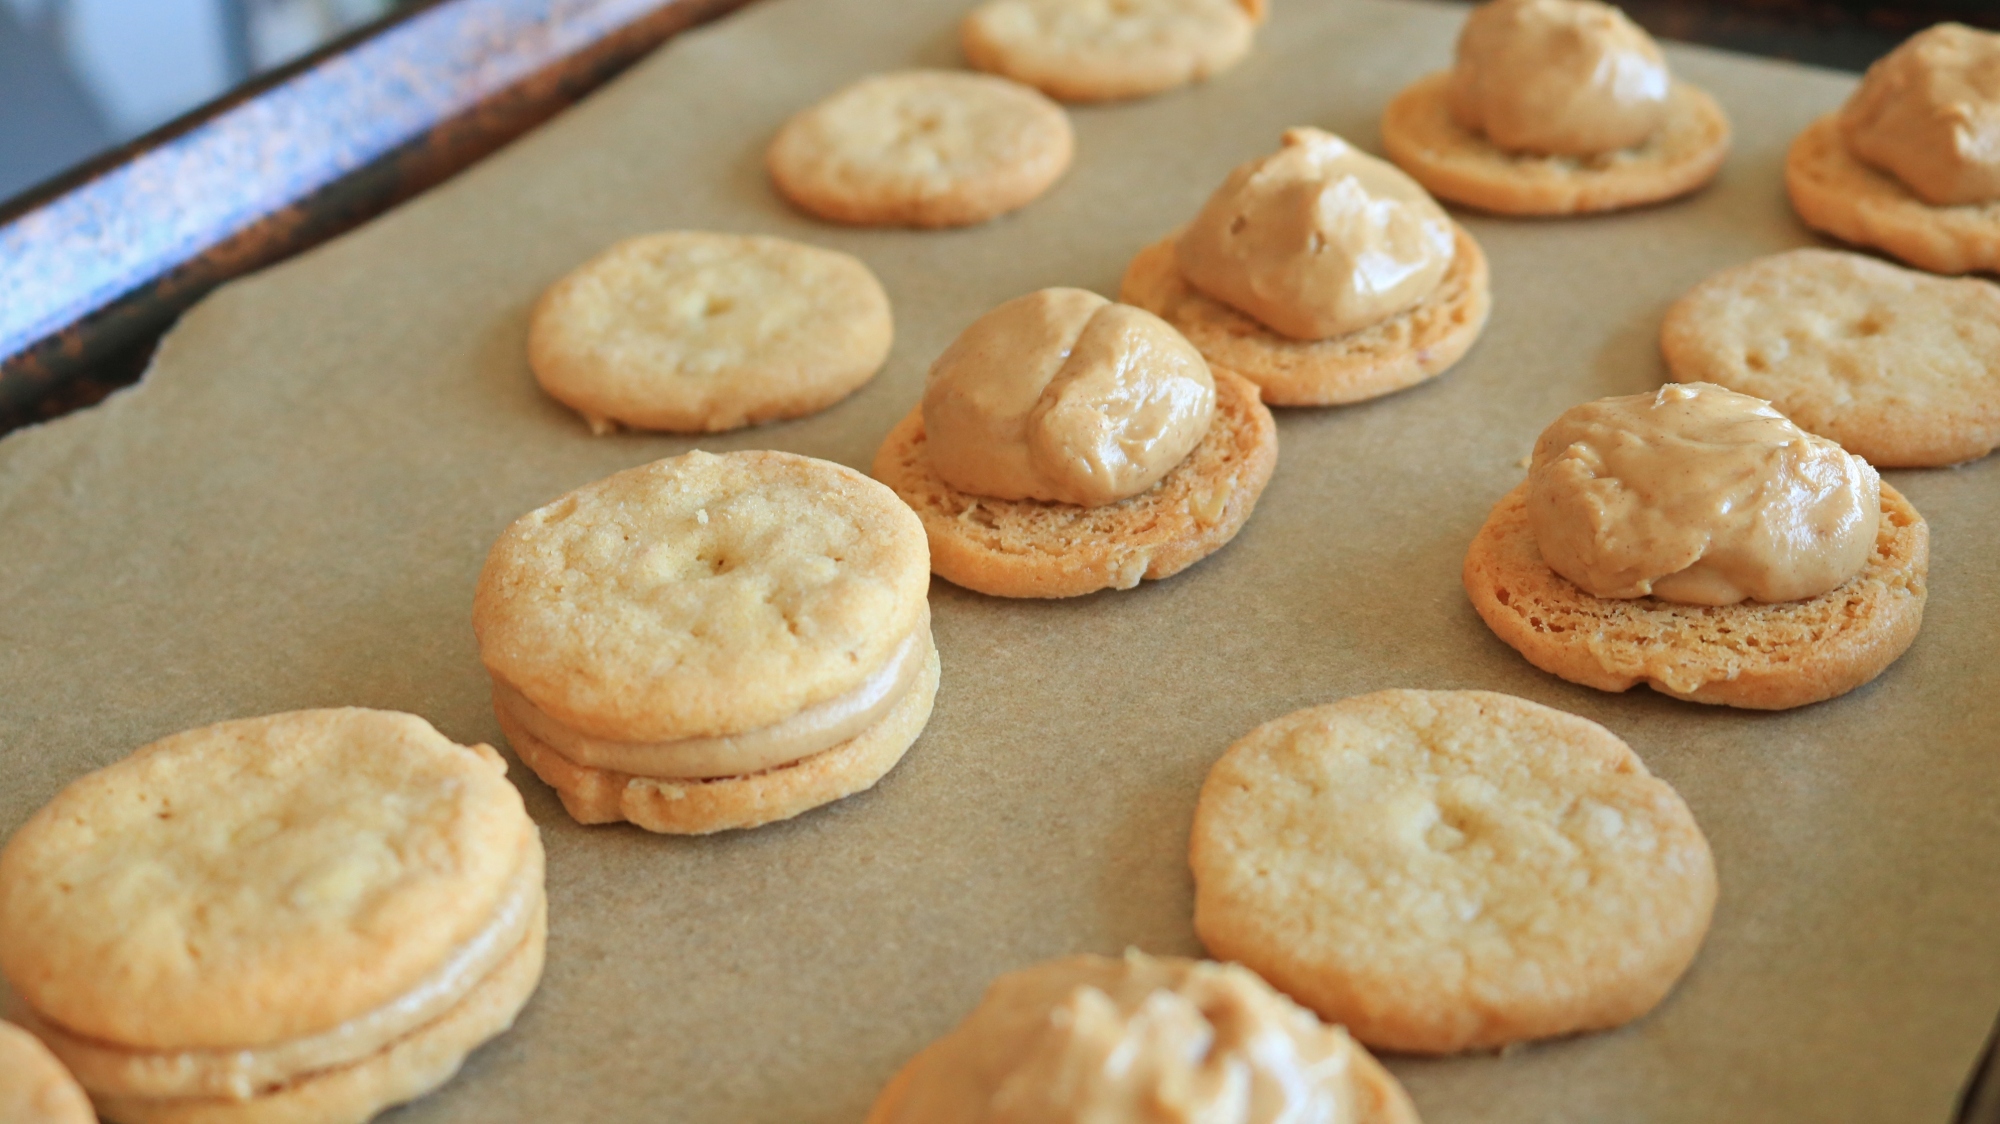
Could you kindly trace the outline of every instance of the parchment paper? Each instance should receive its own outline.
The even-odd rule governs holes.
[[[1569,404],[1662,382],[1655,335],[1666,303],[1717,268],[1813,240],[1785,205],[1779,173],[1787,139],[1849,89],[1846,76],[1672,47],[1676,72],[1713,90],[1736,120],[1737,145],[1718,185],[1692,200],[1614,217],[1546,223],[1460,216],[1491,256],[1496,311],[1470,358],[1433,383],[1357,408],[1281,412],[1278,474],[1237,542],[1171,581],[1059,604],[992,600],[937,582],[932,593],[944,678],[929,730],[876,790],[779,826],[696,841],[575,825],[526,769],[513,770],[548,843],[551,928],[547,977],[515,1029],[396,1121],[854,1122],[903,1058],[962,1017],[992,975],[1071,950],[1196,953],[1184,845],[1199,782],[1226,744],[1256,724],[1299,707],[1389,686],[1506,690],[1605,722],[1684,794],[1714,845],[1723,889],[1712,933],[1691,973],[1658,1012],[1628,1029],[1483,1058],[1391,1062],[1430,1121],[1942,1121],[2000,1001],[2000,682],[1992,656],[2000,637],[2000,461],[1887,476],[1931,520],[1933,553],[1928,621],[1911,651],[1872,686],[1804,711],[1762,715],[1573,687],[1535,670],[1483,628],[1458,585],[1464,548],[1545,424]],[[144,385],[97,408],[0,442],[0,831],[11,831],[66,783],[152,739],[214,720],[346,703],[415,711],[458,740],[501,743],[467,619],[474,580],[489,543],[516,515],[610,471],[690,449],[783,448],[866,468],[877,442],[918,397],[925,366],[962,326],[999,301],[1053,283],[1112,292],[1130,254],[1188,217],[1233,165],[1274,147],[1284,126],[1315,123],[1379,151],[1378,113],[1397,88],[1446,62],[1463,7],[1282,0],[1244,65],[1205,87],[1133,104],[1076,110],[1077,163],[1048,196],[1018,214],[970,231],[926,233],[839,229],[792,214],[767,187],[760,154],[786,115],[871,70],[956,63],[957,0],[764,0],[720,25],[680,39],[595,98],[456,181],[335,244],[215,294],[172,333]],[[699,441],[653,436],[598,437],[535,389],[522,357],[527,309],[542,287],[617,237],[675,227],[775,233],[857,253],[879,273],[894,302],[899,338],[885,371],[853,398],[814,418]]]

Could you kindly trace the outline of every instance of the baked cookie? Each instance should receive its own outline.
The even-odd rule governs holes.
[[[928,610],[929,561],[922,526],[892,492],[850,469],[790,453],[692,453],[628,470],[579,489],[519,519],[496,542],[481,573],[472,616],[482,658],[493,680],[496,715],[515,749],[581,823],[630,821],[651,831],[687,834],[751,827],[786,818],[870,786],[900,759],[928,718],[939,675]]]
[[[989,0],[970,12],[960,24],[961,47],[971,66],[1032,86],[1064,102],[1087,102],[1142,97],[1204,80],[1235,65],[1250,49],[1255,29],[1264,17],[1262,0],[1127,0],[1114,4],[1085,0]]]
[[[1848,242],[1878,249],[1926,271],[1951,274],[2000,270],[2000,201],[1931,206],[1892,176],[1865,165],[1849,152],[1841,133],[1837,112],[1818,118],[1797,136],[1788,150],[1785,167],[1786,191],[1797,214],[1807,225]]]
[[[96,1124],[97,1118],[85,1094],[61,1063],[32,1035],[11,1024],[0,1022],[0,1119],[13,1124]]]
[[[1273,419],[1248,380],[1214,369],[1215,405],[1210,429],[1186,459],[1146,492],[1101,507],[977,496],[959,491],[940,478],[930,461],[921,407],[912,410],[890,433],[877,452],[872,473],[914,510],[929,540],[931,566],[937,574],[959,585],[994,596],[1056,598],[1137,586],[1141,580],[1167,578],[1223,547],[1242,529],[1276,466],[1277,436]]]
[[[1175,326],[1202,352],[1216,373],[1233,372],[1257,385],[1265,403],[1278,406],[1324,406],[1358,402],[1403,389],[1443,372],[1464,356],[1483,329],[1491,308],[1487,261],[1471,235],[1454,225],[1453,258],[1441,281],[1420,303],[1383,321],[1350,334],[1322,340],[1301,340],[1278,333],[1248,315],[1189,286],[1176,263],[1175,235],[1142,249],[1129,265],[1120,284],[1119,300],[1151,311]]]
[[[767,152],[767,167],[779,191],[796,206],[823,219],[859,225],[945,227],[977,224],[1026,205],[1046,191],[1067,168],[1074,149],[1073,131],[1062,108],[1031,88],[999,77],[947,71],[919,70],[870,76],[787,120]]]
[[[1490,692],[1389,690],[1302,710],[1265,724],[1234,743],[1211,770],[1200,793],[1191,840],[1196,932],[1213,956],[1241,963],[1374,1048],[1441,1054],[1622,1025],[1658,1005],[1693,960],[1709,925],[1717,887],[1709,848],[1685,804],[1619,739],[1596,723],[1520,699]]]
[[[24,826],[0,855],[0,969],[28,1008],[29,1026],[74,1073],[107,1118],[129,1124],[364,1119],[445,1083],[472,1049],[508,1028],[540,979],[546,920],[541,843],[496,752],[455,745],[415,716],[345,708],[221,723],[165,739],[72,784]]]
[[[1636,146],[1588,156],[1510,153],[1456,122],[1446,102],[1450,73],[1441,71],[1418,80],[1391,100],[1381,121],[1382,143],[1389,158],[1437,197],[1492,213],[1525,216],[1557,216],[1616,210],[1667,200],[1695,191],[1713,179],[1727,156],[1731,134],[1728,119],[1710,94],[1678,80],[1671,84],[1665,121],[1651,137]]]
[[[1240,965],[1148,956],[1133,950],[1121,958],[1084,955],[1049,961],[1001,976],[989,987],[979,1007],[955,1029],[914,1056],[882,1090],[865,1124],[969,1124],[992,1120],[1137,1120],[1141,1115],[1105,1110],[1118,1105],[1170,1105],[1179,1120],[1245,1120],[1245,1102],[1266,1110],[1253,1118],[1388,1124],[1418,1124],[1415,1109],[1397,1081],[1340,1027],[1325,1025]]]
[[[1463,583],[1476,610],[1494,632],[1536,666],[1569,681],[1607,691],[1624,691],[1642,682],[1664,694],[1696,702],[1756,709],[1786,709],[1836,697],[1873,679],[1910,647],[1922,623],[1928,566],[1928,528],[1920,514],[1890,485],[1881,484],[1881,514],[1874,551],[1862,571],[1834,590],[1802,601],[1724,605],[1675,604],[1654,598],[1616,599],[1593,597],[1547,567],[1529,522],[1525,482],[1501,500],[1471,544],[1463,569]]]
[[[1831,439],[1879,467],[1938,467],[1981,457],[2000,445],[2000,286],[1981,280],[1936,278],[1856,254],[1806,248],[1756,259],[1709,277],[1670,307],[1662,328],[1661,347],[1676,381],[1714,383],[1768,400],[1801,427]]]
[[[874,375],[886,358],[894,335],[889,300],[867,266],[849,255],[770,237],[680,231],[637,237],[618,243],[561,279],[544,293],[531,316],[527,357],[537,380],[550,395],[579,412],[600,435],[620,427],[685,432],[714,432],[816,412],[847,396]]]

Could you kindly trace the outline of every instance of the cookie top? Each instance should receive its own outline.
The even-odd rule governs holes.
[[[34,1036],[11,1024],[0,1022],[0,1119],[13,1124],[95,1124],[97,1119],[85,1094],[65,1068]]]
[[[1944,466],[1986,455],[2000,444],[2000,286],[1983,280],[1938,278],[1851,253],[1803,248],[1765,257],[1725,270],[1697,285],[1670,308],[1662,326],[1662,350],[1677,381],[1708,381],[1770,401],[1793,421],[1882,467]]]
[[[587,736],[634,742],[725,735],[767,726],[857,687],[890,657],[926,614],[930,561],[921,522],[888,488],[842,466],[785,452],[694,453],[630,469],[581,488],[515,521],[493,546],[479,580],[472,617],[486,667],[555,719]]]
[[[1088,102],[1145,96],[1201,80],[1234,66],[1249,51],[1256,25],[1262,19],[1261,0],[1128,0],[1120,4],[1078,3],[1073,0],[989,0],[966,15],[960,27],[962,49],[972,66],[1030,85],[1062,101]]]
[[[894,333],[888,297],[866,265],[846,254],[770,237],[679,231],[636,237],[616,244],[560,280],[543,295],[532,316],[527,352],[535,376],[549,394],[580,412],[601,432],[615,424],[647,429],[712,432],[811,413],[844,397],[872,377],[888,355]]]
[[[531,847],[534,829],[498,755],[486,746],[458,746],[415,716],[359,708],[297,712],[222,723],[165,738],[71,784],[17,832],[0,857],[0,971],[41,1017],[79,1034],[138,1050],[253,1047],[322,1032],[399,999],[487,925]]]
[[[780,130],[767,153],[767,167],[779,191],[798,207],[822,218],[853,224],[939,227],[976,224],[1026,205],[1049,187],[1069,165],[1074,145],[1072,128],[1062,108],[1029,87],[995,76],[919,69],[867,77],[794,116]]]
[[[1620,1024],[1651,1009],[1691,961],[1709,922],[1717,886],[1708,846],[1684,803],[1613,734],[1592,722],[1517,698],[1488,692],[1391,690],[1293,713],[1259,727],[1230,747],[1203,785],[1192,834],[1197,931],[1213,955],[1242,963],[1371,1046],[1425,1052],[1449,1052]]]

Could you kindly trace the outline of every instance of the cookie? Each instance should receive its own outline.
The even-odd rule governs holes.
[[[1491,307],[1487,262],[1478,245],[1463,228],[1456,228],[1452,263],[1437,287],[1416,306],[1360,331],[1325,340],[1299,340],[1275,332],[1252,317],[1191,287],[1182,276],[1175,261],[1175,235],[1145,248],[1130,263],[1121,282],[1119,300],[1149,310],[1177,327],[1202,353],[1218,376],[1226,369],[1258,385],[1265,403],[1277,406],[1322,406],[1354,403],[1405,389],[1447,370],[1466,354],[1484,327]]]
[[[96,1124],[97,1119],[86,1095],[54,1055],[32,1035],[11,1024],[0,1022],[0,1119],[15,1124]]]
[[[1853,253],[1806,248],[1756,259],[1705,280],[1671,306],[1662,327],[1661,347],[1676,381],[1714,383],[1768,400],[1801,427],[1833,440],[1879,467],[1938,467],[1981,457],[2000,445],[2000,286],[1981,280],[1936,278]]]
[[[1853,244],[1876,248],[1921,269],[1946,274],[2000,270],[2000,202],[1936,206],[1923,202],[1893,177],[1863,164],[1848,151],[1840,130],[1838,112],[1819,117],[1797,136],[1787,152],[1784,181],[1794,210],[1806,225]]]
[[[1263,19],[1262,0],[1139,0],[1116,4],[1080,3],[1075,0],[989,0],[969,13],[959,26],[962,49],[971,66],[1034,87],[1063,102],[1091,102],[1142,97],[1200,81],[1235,66],[1250,48],[1256,27]]]
[[[1201,788],[1191,839],[1196,931],[1212,955],[1241,963],[1376,1049],[1442,1054],[1621,1025],[1656,1007],[1690,965],[1709,925],[1717,888],[1710,850],[1684,802],[1619,739],[1596,723],[1518,698],[1488,692],[1389,690],[1295,712],[1257,728],[1228,748]]]
[[[1730,145],[1730,124],[1720,106],[1705,91],[1675,80],[1668,96],[1666,121],[1650,139],[1636,147],[1589,157],[1511,154],[1463,127],[1452,117],[1447,104],[1448,71],[1435,73],[1418,80],[1391,100],[1381,122],[1383,147],[1389,158],[1438,198],[1493,213],[1523,216],[1558,216],[1624,209],[1667,200],[1698,190],[1715,177]]]
[[[802,210],[831,221],[860,225],[944,227],[978,224],[1026,205],[1046,191],[1067,168],[1074,149],[1073,131],[1062,108],[1035,90],[1003,78],[947,71],[915,70],[867,77],[793,117],[781,128],[767,153],[766,165],[779,192]]]
[[[969,1124],[986,1120],[1138,1119],[1129,1113],[1092,1113],[1108,1105],[1172,1105],[1176,1120],[1241,1120],[1245,1101],[1270,1110],[1256,1119],[1351,1121],[1361,1124],[1417,1124],[1416,1111],[1398,1082],[1341,1028],[1326,1026],[1240,965],[1148,956],[1131,949],[1121,958],[1081,955],[1046,962],[999,977],[988,989],[979,1007],[954,1030],[917,1054],[884,1086],[865,1124]]]
[[[845,397],[871,378],[887,357],[893,337],[890,301],[867,266],[849,255],[770,237],[679,231],[632,238],[614,245],[549,287],[533,310],[528,341],[529,367],[548,394],[580,413],[598,434],[625,427],[680,432],[713,432],[814,413]]]
[[[29,1025],[69,1067],[109,1119],[127,1122],[362,1119],[442,1085],[473,1048],[507,1029],[540,979],[546,918],[540,838],[491,748],[457,746],[414,716],[345,708],[221,723],[165,739],[72,784],[23,827],[0,855],[0,969],[28,1009]]]
[[[628,820],[654,831],[700,833],[771,822],[869,787],[900,758],[927,720],[938,677],[928,612],[929,560],[922,525],[892,491],[843,466],[780,452],[694,453],[630,469],[579,489],[517,520],[495,543],[480,577],[473,618],[483,660],[494,682],[496,714],[516,751],[586,824]]]
[[[938,476],[928,457],[921,408],[914,408],[886,437],[875,458],[873,473],[915,511],[928,538],[932,570],[953,583],[993,596],[1052,598],[1077,596],[1105,589],[1126,589],[1179,572],[1227,544],[1247,521],[1276,465],[1277,437],[1274,421],[1251,383],[1226,371],[1214,370],[1215,412],[1209,431],[1186,459],[1149,491],[1097,508],[1029,500],[1004,500],[958,492]]]
[[[1525,482],[1501,500],[1475,538],[1464,563],[1463,582],[1474,607],[1496,635],[1544,671],[1586,686],[1619,693],[1642,682],[1666,695],[1697,702],[1755,709],[1787,709],[1839,696],[1875,678],[1909,647],[1922,623],[1928,565],[1928,528],[1921,516],[1889,484],[1881,484],[1882,512],[1875,549],[1863,571],[1832,591],[1803,601],[1712,606],[1676,604],[1650,598],[1608,599],[1591,596],[1547,568],[1528,521]]]

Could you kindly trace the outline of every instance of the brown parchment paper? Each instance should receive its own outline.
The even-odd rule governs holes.
[[[1928,620],[1912,651],[1869,688],[1792,714],[1747,713],[1573,687],[1534,670],[1481,626],[1458,584],[1464,548],[1545,424],[1571,403],[1660,383],[1655,331],[1667,302],[1718,267],[1812,241],[1784,203],[1779,169],[1788,138],[1846,94],[1849,77],[1673,47],[1673,66],[1720,97],[1739,133],[1720,182],[1694,199],[1620,216],[1542,223],[1460,216],[1491,255],[1496,308],[1484,339],[1457,369],[1427,385],[1357,408],[1281,412],[1278,473],[1245,532],[1220,554],[1168,582],[1062,603],[1003,602],[935,583],[932,594],[944,675],[931,725],[901,766],[873,791],[782,825],[696,841],[574,825],[533,775],[513,769],[548,843],[551,931],[546,979],[515,1029],[397,1121],[855,1122],[896,1065],[967,1012],[992,975],[1071,950],[1196,953],[1184,844],[1199,781],[1227,743],[1257,723],[1300,707],[1387,686],[1500,689],[1603,721],[1684,794],[1713,843],[1723,887],[1712,933],[1690,975],[1656,1014],[1624,1030],[1492,1056],[1392,1063],[1429,1121],[1942,1121],[2000,1002],[2000,530],[2000,461],[1888,476],[1932,522],[1933,566]],[[1039,286],[1073,283],[1112,294],[1129,255],[1191,214],[1232,165],[1274,147],[1283,127],[1310,122],[1378,150],[1377,114],[1397,88],[1446,62],[1463,7],[1281,0],[1245,64],[1205,87],[1132,104],[1076,110],[1077,163],[1044,200],[982,228],[928,233],[842,229],[803,219],[774,198],[760,167],[765,142],[786,115],[868,71],[954,64],[958,0],[763,0],[720,25],[682,38],[592,100],[459,179],[345,239],[218,293],[184,318],[142,386],[90,411],[0,441],[0,825],[9,833],[64,784],[152,739],[212,720],[347,703],[415,711],[458,740],[500,742],[467,618],[475,576],[492,538],[518,514],[611,471],[688,449],[782,448],[866,468],[878,440],[918,397],[925,366],[962,326],[995,303]],[[523,360],[526,311],[544,285],[615,238],[675,226],[775,233],[859,254],[893,297],[899,338],[881,376],[821,416],[720,437],[593,436],[535,389]]]

